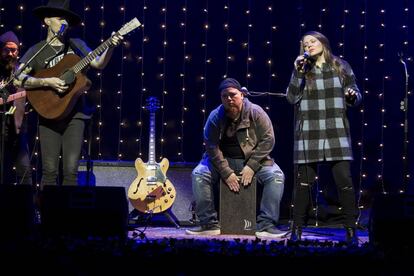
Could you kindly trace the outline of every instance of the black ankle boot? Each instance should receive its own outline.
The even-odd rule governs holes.
[[[290,239],[292,241],[300,241],[301,239],[302,232],[302,228],[297,226],[296,226],[292,227],[292,229]]]
[[[351,246],[358,246],[358,237],[357,237],[355,228],[349,227],[347,227],[345,228],[346,232],[346,243]]]

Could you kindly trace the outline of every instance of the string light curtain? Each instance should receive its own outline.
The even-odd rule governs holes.
[[[141,12],[141,16],[140,20],[142,25],[141,26],[140,44],[141,48],[139,56],[137,57],[137,61],[140,66],[139,69],[138,74],[140,81],[139,97],[137,105],[138,116],[137,127],[138,131],[136,140],[135,140],[138,146],[137,151],[138,149],[138,156],[142,158],[143,154],[142,150],[143,150],[142,146],[143,134],[143,118],[144,102],[146,93],[145,80],[145,69],[144,64],[145,51],[147,43],[147,38],[145,34],[146,30],[145,28],[146,22],[146,12],[148,8],[146,0],[144,0],[142,4]]]
[[[365,130],[368,126],[365,115],[365,104],[369,99],[370,94],[367,89],[369,78],[368,80],[367,73],[368,50],[367,41],[367,0],[364,0],[361,5],[358,11],[359,12],[360,20],[359,26],[360,32],[360,36],[362,43],[363,48],[361,57],[362,61],[362,71],[360,89],[361,94],[363,98],[363,102],[359,108],[361,122],[360,127],[360,135],[355,145],[355,141],[353,144],[354,148],[358,151],[359,155],[359,166],[358,189],[359,191],[357,199],[357,205],[359,212],[357,222],[360,223],[361,217],[365,209],[365,203],[363,202],[366,191],[364,190],[367,186],[366,179],[366,161],[367,161],[365,149]]]
[[[218,2],[206,0],[152,1],[145,0],[131,1],[122,0],[108,1],[71,1],[73,9],[83,17],[84,28],[73,29],[74,34],[84,38],[92,48],[106,39],[124,23],[136,16],[145,25],[126,37],[126,45],[117,48],[107,68],[101,72],[89,71],[88,75],[94,82],[87,95],[95,100],[96,108],[92,121],[94,125],[92,155],[94,159],[132,160],[147,153],[148,114],[143,109],[147,96],[159,96],[162,108],[157,115],[157,145],[160,153],[159,158],[167,157],[172,161],[198,161],[204,149],[202,133],[207,116],[221,101],[216,91],[218,84],[224,77],[235,77],[251,90],[285,91],[291,73],[293,60],[298,55],[299,39],[306,31],[319,30],[329,38],[334,52],[343,57],[351,64],[364,97],[362,106],[349,110],[355,157],[353,164],[361,193],[368,197],[378,190],[385,193],[405,192],[411,181],[407,176],[401,176],[402,148],[409,138],[404,136],[404,112],[400,109],[404,91],[402,68],[397,53],[402,52],[412,77],[412,13],[414,2],[409,0],[319,1],[282,1],[274,5],[275,1],[229,0]],[[4,1],[0,2],[0,31],[14,30],[22,42],[23,55],[27,47],[44,38],[46,29],[32,13],[33,8],[46,4],[47,0]],[[287,176],[291,174],[293,145],[292,107],[281,99],[267,97],[252,100],[267,109],[274,124],[277,138],[275,157]],[[37,138],[34,131],[29,140],[32,148]],[[286,188],[292,185],[292,178],[287,177]],[[412,145],[408,145],[408,154],[412,152]],[[359,206],[366,205],[359,199]],[[37,147],[35,157],[40,154]]]
[[[182,68],[179,76],[181,79],[182,86],[181,89],[181,112],[180,129],[179,134],[180,139],[178,139],[178,150],[179,148],[178,159],[179,161],[183,162],[185,161],[184,154],[184,131],[186,120],[186,113],[191,112],[190,105],[187,105],[186,97],[187,91],[187,63],[190,62],[190,57],[187,52],[187,0],[185,0],[183,6],[181,10],[181,18],[179,24],[182,31],[182,51],[183,55]]]
[[[408,80],[409,82],[408,76],[404,76],[408,79],[404,79],[405,82],[403,98],[400,103],[400,108],[404,113],[404,117],[400,125],[401,127],[401,131],[404,133],[403,138],[403,150],[401,159],[403,171],[403,180],[401,192],[407,192],[411,178],[410,179],[409,158],[409,125],[408,102],[408,98],[411,93],[410,93],[408,85]],[[410,33],[409,22],[410,24],[410,16],[409,1],[405,0],[403,6],[403,23],[401,27],[402,37],[401,45],[400,62],[406,67],[412,64],[406,64],[412,62],[412,58],[409,55],[409,45],[411,45],[410,40],[412,40]]]
[[[167,22],[168,2],[169,1],[165,0],[163,6],[160,11],[160,18],[162,18],[160,26],[163,36],[161,40],[162,46],[161,68],[161,72],[159,75],[159,79],[161,80],[162,84],[161,110],[161,120],[160,137],[161,135],[160,141],[162,141],[160,150],[159,161],[163,158],[164,154],[164,150],[166,137],[164,137],[166,128],[168,124],[165,117],[167,108],[166,103],[168,95],[166,79],[167,79],[167,51],[168,47],[167,32]],[[177,157],[182,153],[177,152]],[[177,140],[181,139],[178,135]]]
[[[97,119],[95,120],[93,118],[93,122],[96,121],[97,122],[95,128],[96,129],[95,140],[97,144],[97,158],[100,159],[102,158],[102,147],[101,140],[103,120],[103,104],[102,95],[104,90],[103,83],[104,76],[104,72],[98,72],[97,75],[99,79],[98,90],[98,101],[96,107],[96,115]],[[99,8],[100,12],[100,19],[99,23],[100,33],[100,40],[101,44],[105,40],[104,35],[104,30],[106,25],[105,22],[105,1],[103,0],[100,4]]]

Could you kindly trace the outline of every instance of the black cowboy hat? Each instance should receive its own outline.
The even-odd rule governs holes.
[[[53,16],[63,17],[68,20],[69,25],[73,26],[78,25],[81,21],[81,19],[79,15],[74,12],[70,10],[70,0],[49,0],[49,1],[46,6],[41,6],[34,9],[33,12],[36,16],[42,19],[46,17],[55,17]]]

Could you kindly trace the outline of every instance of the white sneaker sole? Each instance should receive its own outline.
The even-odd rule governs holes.
[[[219,229],[216,229],[214,230],[197,231],[187,230],[184,232],[188,235],[219,235],[221,234],[221,230]]]
[[[257,238],[280,238],[284,237],[287,233],[286,231],[286,233],[274,234],[266,232],[256,232],[255,234]]]

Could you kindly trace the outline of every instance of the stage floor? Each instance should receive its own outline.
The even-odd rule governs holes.
[[[216,239],[230,241],[235,239],[253,241],[257,239],[254,235],[189,235],[185,233],[185,229],[191,229],[191,227],[181,227],[177,229],[176,227],[165,227],[167,226],[159,227],[150,226],[148,227],[140,226],[140,227],[132,227],[128,234],[129,238],[137,240],[143,239],[148,240],[157,240],[166,238],[181,239],[190,239],[205,240]],[[302,240],[326,242],[324,241],[337,242],[343,242],[345,238],[345,229],[338,227],[323,227],[318,228],[314,227],[308,227],[303,229]],[[357,233],[360,245],[369,242],[369,236],[367,231],[358,229]],[[284,237],[275,239],[267,238],[264,240],[275,241],[288,241],[290,236],[289,230]],[[287,229],[287,227],[282,226],[281,229]]]

